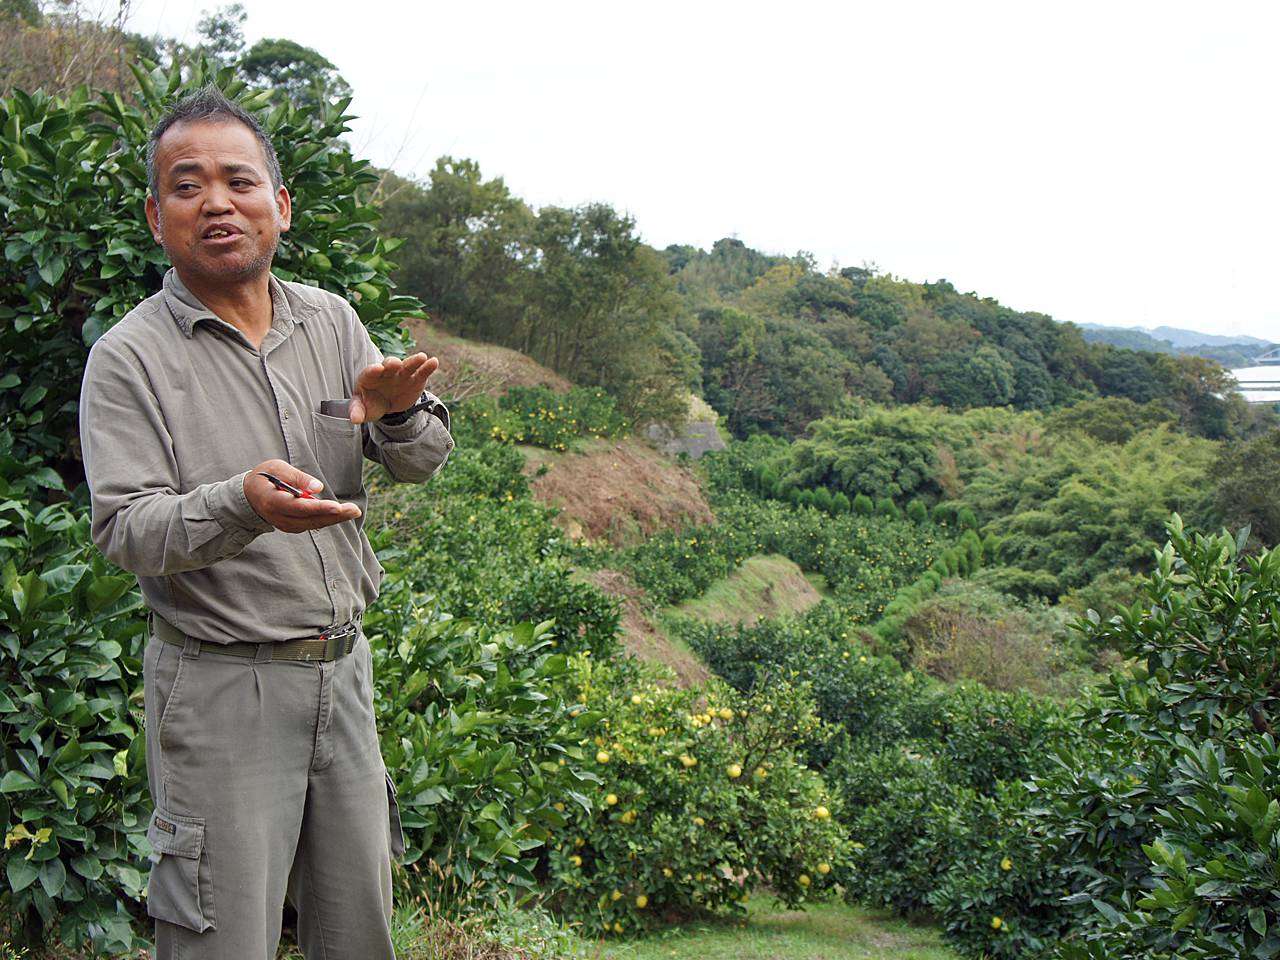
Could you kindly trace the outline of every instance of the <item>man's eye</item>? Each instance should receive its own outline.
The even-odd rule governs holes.
[[[252,186],[252,182],[244,179],[237,178],[232,181],[232,186],[240,186],[247,187]]]

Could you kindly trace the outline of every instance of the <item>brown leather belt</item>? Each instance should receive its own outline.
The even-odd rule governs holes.
[[[329,662],[349,654],[354,648],[360,634],[360,618],[356,619],[312,638],[261,642],[239,641],[225,644],[190,637],[153,611],[148,611],[154,635],[165,642],[185,648],[190,640],[208,652],[246,657],[260,661],[269,660],[287,660]]]

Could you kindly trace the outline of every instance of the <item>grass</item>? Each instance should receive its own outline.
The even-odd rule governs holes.
[[[604,947],[600,960],[956,960],[957,955],[942,945],[938,932],[932,927],[914,925],[881,912],[837,903],[810,905],[803,912],[776,907],[770,897],[756,895],[748,902],[749,918],[743,923],[695,924],[673,928],[646,939]]]
[[[774,618],[782,614],[803,611],[818,601],[826,585],[821,578],[816,582],[807,574],[788,558],[777,554],[750,556],[728,576],[712,584],[702,596],[685,601],[668,609],[702,620],[726,623],[754,623],[759,616]]]

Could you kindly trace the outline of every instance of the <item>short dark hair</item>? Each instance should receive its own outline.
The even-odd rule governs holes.
[[[152,129],[146,148],[146,168],[150,193],[158,198],[158,179],[155,167],[155,157],[158,141],[171,126],[178,123],[208,120],[241,122],[251,130],[262,147],[273,189],[279,189],[283,182],[282,173],[274,147],[258,120],[249,112],[225,96],[214,84],[208,84],[174,102]]]

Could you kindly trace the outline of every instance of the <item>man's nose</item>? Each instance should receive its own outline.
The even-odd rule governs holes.
[[[222,213],[231,210],[233,206],[230,189],[223,185],[215,184],[206,190],[204,198],[204,212],[209,213]]]

